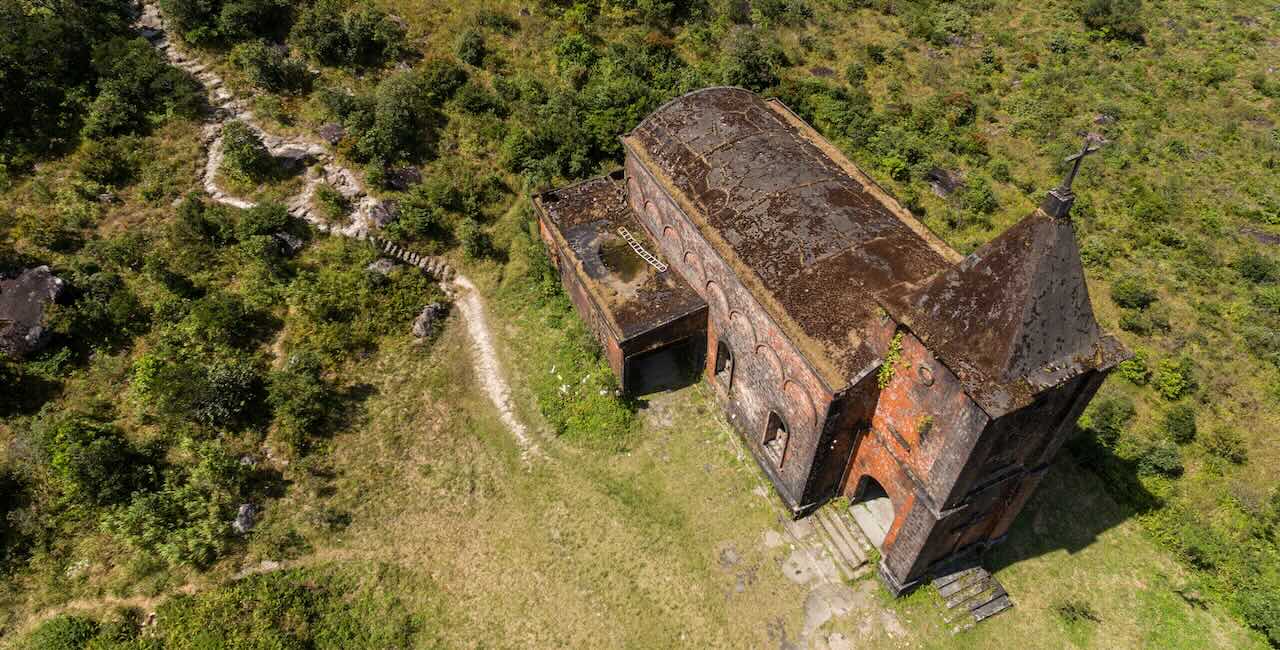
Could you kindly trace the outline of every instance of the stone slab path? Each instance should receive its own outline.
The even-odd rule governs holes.
[[[213,109],[202,135],[207,153],[202,179],[203,188],[212,200],[241,209],[254,207],[254,201],[232,195],[217,184],[217,174],[223,158],[222,126],[230,120],[241,120],[259,137],[272,156],[307,166],[307,175],[302,191],[285,201],[290,214],[306,221],[321,232],[369,241],[382,252],[418,268],[435,278],[460,309],[471,341],[477,376],[486,394],[521,448],[526,460],[540,452],[526,426],[516,416],[509,387],[487,321],[482,297],[470,279],[456,273],[443,258],[420,255],[376,236],[387,213],[382,203],[365,191],[356,173],[342,166],[323,143],[299,137],[285,138],[266,132],[256,121],[246,102],[234,97],[217,74],[169,39],[161,12],[155,4],[145,1],[135,28],[172,64],[188,72],[204,85]],[[322,184],[330,185],[355,206],[346,225],[332,225],[314,213],[311,203],[313,195]]]

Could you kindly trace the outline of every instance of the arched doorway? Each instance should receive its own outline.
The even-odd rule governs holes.
[[[860,481],[850,508],[852,516],[869,540],[878,550],[883,551],[882,546],[895,518],[893,505],[887,493],[881,484],[870,476],[864,476]]]
[[[785,422],[777,413],[770,411],[762,443],[767,455],[773,460],[776,466],[781,467],[785,457],[789,435],[789,431]]]
[[[734,360],[731,350],[723,340],[718,340],[715,362],[715,375],[727,390],[732,388],[732,383],[734,364]]]

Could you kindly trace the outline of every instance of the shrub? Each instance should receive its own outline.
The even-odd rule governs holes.
[[[114,187],[121,187],[130,183],[139,170],[139,154],[142,144],[135,138],[112,138],[98,141],[91,140],[83,146],[76,171],[86,179],[101,186]]]
[[[1153,379],[1153,386],[1161,397],[1170,401],[1175,401],[1194,390],[1196,386],[1193,373],[1193,365],[1190,359],[1184,358],[1167,358],[1158,363]]]
[[[724,41],[720,63],[722,84],[738,86],[759,92],[778,84],[779,78],[776,68],[781,55],[774,45],[765,43],[756,31],[749,29],[737,29]]]
[[[1145,28],[1140,15],[1142,8],[1141,0],[1084,0],[1078,10],[1086,26],[1102,33],[1105,37],[1123,39],[1140,42],[1144,39]]]
[[[120,275],[105,270],[87,275],[73,274],[70,283],[74,302],[66,306],[59,305],[50,318],[52,329],[72,345],[85,349],[101,345],[113,348],[126,345],[131,338],[147,328],[149,315],[145,307],[128,288]]]
[[[1179,444],[1187,444],[1195,440],[1197,431],[1195,408],[1189,404],[1176,404],[1164,415],[1163,428],[1173,441]]]
[[[457,237],[464,253],[469,259],[475,259],[486,255],[489,249],[489,243],[487,237],[477,222],[470,218],[465,218],[458,224]]]
[[[304,452],[309,436],[314,435],[324,422],[334,396],[333,391],[323,378],[320,357],[311,353],[298,353],[290,356],[284,369],[270,374],[267,401],[272,407],[279,436],[296,452]]]
[[[237,238],[243,240],[258,236],[270,235],[286,231],[290,224],[291,218],[284,205],[272,202],[263,202],[253,207],[240,211],[236,231]]]
[[[277,36],[281,25],[287,25],[290,3],[286,0],[160,0],[160,5],[166,16],[179,30],[186,41],[200,45],[209,45],[221,42],[233,42],[253,37]]]
[[[1180,449],[1171,442],[1163,440],[1144,445],[1137,456],[1137,468],[1140,473],[1148,475],[1160,475],[1168,477],[1175,477],[1181,475],[1184,469]]]
[[[331,223],[341,223],[351,211],[351,203],[339,191],[327,184],[322,184],[316,189],[315,200],[326,220]],[[403,218],[403,209],[401,219]]]
[[[96,621],[82,616],[63,614],[44,621],[29,634],[19,648],[23,650],[80,650],[98,634],[99,626]]]
[[[1236,269],[1244,279],[1256,284],[1273,283],[1280,280],[1280,264],[1263,254],[1253,251],[1249,251],[1239,258],[1234,265]]]
[[[426,98],[433,106],[439,106],[453,97],[454,93],[467,81],[468,75],[465,69],[450,60],[444,59],[434,59],[427,62],[422,68],[420,73]]]
[[[157,491],[136,493],[128,505],[105,516],[104,526],[136,547],[156,554],[172,565],[207,566],[218,558],[227,548],[232,531],[230,525],[243,491],[246,478],[244,466],[217,442],[197,442],[188,438],[181,443],[179,451],[188,460],[185,464],[173,467],[167,472],[163,488]]]
[[[848,65],[845,70],[844,77],[847,84],[856,89],[863,87],[867,79],[867,72],[865,67],[862,63],[854,62]]]
[[[1266,286],[1258,289],[1253,302],[1269,314],[1273,315],[1280,316],[1280,286]]]
[[[1113,446],[1137,412],[1131,400],[1123,396],[1102,398],[1090,405],[1090,411],[1082,423],[1085,428],[1091,430],[1100,442],[1108,446]]]
[[[473,81],[465,84],[457,91],[454,100],[455,105],[464,112],[473,115],[485,113],[490,113],[500,116],[505,113],[504,108],[499,98],[479,83]]]
[[[1143,385],[1147,384],[1151,377],[1151,371],[1147,364],[1147,352],[1142,349],[1135,349],[1133,357],[1122,362],[1117,367],[1118,374],[1135,385]]]
[[[1079,598],[1069,598],[1053,602],[1052,608],[1055,614],[1065,623],[1071,624],[1083,622],[1101,623],[1100,617],[1087,600]]]
[[[101,506],[121,501],[133,491],[147,482],[153,471],[144,455],[134,450],[116,426],[78,414],[46,415],[35,427],[34,432],[48,458],[49,466],[55,486],[62,498],[71,503]]]
[[[968,210],[985,215],[989,215],[995,212],[999,206],[998,201],[989,182],[982,178],[973,178],[968,183],[961,197],[964,207]]]
[[[1132,309],[1145,309],[1159,299],[1155,290],[1149,286],[1145,280],[1137,276],[1130,275],[1119,279],[1111,286],[1111,295],[1113,302],[1122,307]]]
[[[222,128],[223,148],[223,159],[221,171],[230,177],[245,183],[256,183],[266,179],[272,172],[273,160],[259,136],[242,121],[233,120],[226,123]]]
[[[89,106],[82,131],[87,138],[99,138],[143,131],[155,120],[168,115],[194,118],[203,102],[203,92],[198,83],[187,73],[168,64],[143,38],[117,38],[96,46],[93,53],[93,66],[99,78],[97,95]]]
[[[443,125],[443,116],[432,107],[425,77],[419,71],[405,71],[388,77],[379,83],[374,93],[368,112],[357,112],[347,122],[357,139],[353,153],[361,162],[380,161],[385,165],[405,160],[416,161],[434,157],[439,128]]]
[[[362,2],[350,7],[342,0],[318,0],[303,12],[294,27],[292,37],[303,52],[326,64],[341,66],[380,66],[403,55],[405,51],[405,35],[403,27],[388,14],[368,3]]]
[[[282,48],[272,46],[260,41],[254,41],[238,45],[230,52],[230,61],[246,75],[251,84],[266,91],[289,94],[305,93],[309,88],[312,76],[305,63],[289,57],[287,51]]]
[[[1236,431],[1226,426],[1220,426],[1211,430],[1200,438],[1201,444],[1208,453],[1234,464],[1242,464],[1248,460],[1248,449],[1242,436]]]
[[[469,29],[460,34],[455,45],[455,52],[459,59],[465,63],[477,67],[481,67],[487,54],[484,36],[478,29]]]

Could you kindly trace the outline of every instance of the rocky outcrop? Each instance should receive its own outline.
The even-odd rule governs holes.
[[[54,275],[47,265],[25,270],[14,278],[0,280],[0,355],[20,358],[39,350],[47,343],[48,332],[45,326],[45,316],[47,307],[56,301],[64,289],[65,282]]]
[[[412,334],[418,338],[430,338],[435,332],[437,323],[445,317],[447,313],[447,309],[444,304],[437,302],[433,302],[426,306],[415,320],[412,327]]]

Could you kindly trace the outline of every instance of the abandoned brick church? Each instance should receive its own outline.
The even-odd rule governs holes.
[[[598,339],[626,391],[648,393],[674,363],[699,363],[758,463],[796,516],[804,516],[836,496],[856,502],[875,497],[887,504],[883,531],[865,531],[881,549],[880,575],[897,594],[914,586],[950,559],[1000,543],[1107,373],[1126,353],[1117,340],[1101,331],[1091,308],[1069,212],[1072,200],[1069,183],[1050,193],[1038,210],[966,258],[956,253],[783,104],[740,89],[711,87],[672,100],[623,137],[625,170],[534,197],[542,235],[572,300]]]

